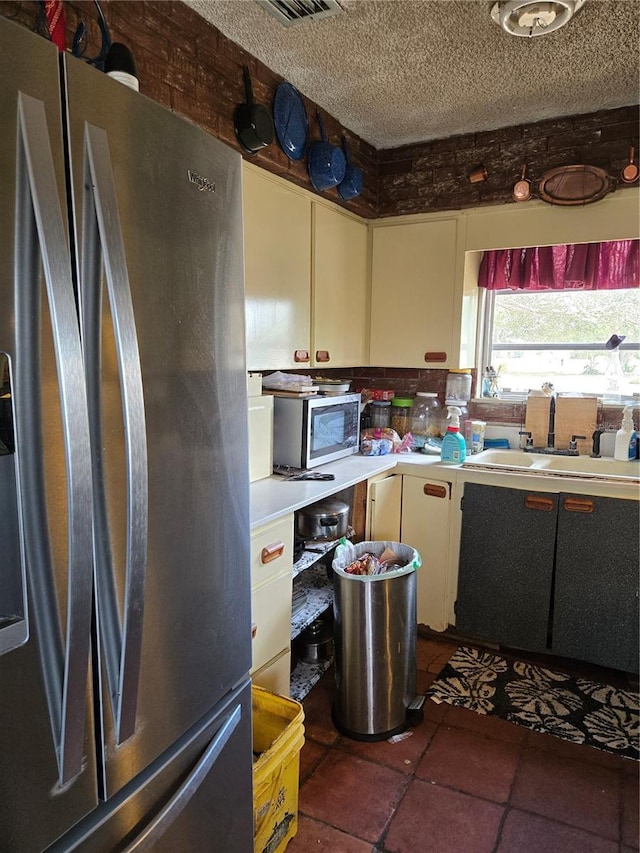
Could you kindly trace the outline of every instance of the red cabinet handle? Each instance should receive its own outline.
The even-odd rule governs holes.
[[[424,356],[424,362],[437,362],[441,363],[447,361],[447,352],[431,352],[427,351]]]
[[[251,629],[251,637],[252,641],[256,637],[258,628],[257,623],[252,622]]]
[[[525,507],[529,509],[544,511],[552,511],[554,508],[554,502],[552,498],[545,497],[537,495],[528,495],[525,499]]]
[[[284,551],[284,543],[281,541],[276,541],[264,547],[261,552],[261,562],[264,564],[268,563],[281,556]]]
[[[570,512],[593,513],[595,508],[593,500],[570,497],[566,497],[563,504],[565,510]]]
[[[324,363],[330,361],[330,356],[329,351],[325,350],[317,350],[315,356],[315,361]]]
[[[424,485],[423,490],[425,495],[430,496],[441,498],[447,498],[447,490],[444,486],[440,485],[430,484],[428,483]]]
[[[294,354],[294,361],[297,363],[309,362],[310,359],[309,352],[305,350],[296,350]]]

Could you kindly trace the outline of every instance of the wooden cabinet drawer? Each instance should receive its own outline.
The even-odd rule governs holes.
[[[252,593],[252,621],[255,634],[252,641],[252,670],[256,670],[285,649],[289,649],[291,628],[292,577],[289,573],[281,575],[268,583],[256,588]]]
[[[282,651],[276,658],[270,660],[258,670],[252,673],[252,682],[258,686],[263,688],[273,693],[288,697],[290,694],[290,663],[291,659],[290,650]]]
[[[287,573],[291,575],[293,560],[293,515],[291,514],[280,520],[257,529],[251,533],[251,585],[253,589],[282,573]]]

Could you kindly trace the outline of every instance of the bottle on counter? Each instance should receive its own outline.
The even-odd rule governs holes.
[[[394,397],[391,403],[391,412],[390,425],[392,429],[396,431],[401,438],[411,430],[411,411],[413,403],[413,398],[398,397]]]
[[[632,418],[633,410],[633,406],[625,406],[623,412],[623,418],[621,427],[616,434],[614,452],[614,459],[618,461],[631,461],[636,459],[637,441],[638,441]]]
[[[466,455],[466,445],[465,440],[460,432],[460,419],[461,411],[459,407],[455,406],[449,406],[447,417],[451,422],[448,427],[442,445],[441,460],[443,463],[458,464],[464,462]]]
[[[430,437],[436,438],[442,435],[442,410],[436,392],[417,392],[411,410],[411,432],[414,439],[413,448],[418,450],[424,447],[426,440]]]

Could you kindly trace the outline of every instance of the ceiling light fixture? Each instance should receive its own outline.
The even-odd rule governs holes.
[[[534,0],[497,0],[491,10],[491,19],[509,34],[521,37],[531,37],[545,35],[557,30],[566,24],[579,10],[584,4],[585,0],[550,0],[550,2],[540,2]]]

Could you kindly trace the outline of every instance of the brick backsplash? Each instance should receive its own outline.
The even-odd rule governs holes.
[[[616,176],[627,162],[631,144],[639,149],[639,107],[628,107],[457,136],[378,152],[322,110],[329,138],[337,143],[346,132],[354,163],[364,171],[364,190],[358,198],[344,202],[333,188],[321,195],[365,218],[447,210],[511,203],[511,191],[526,161],[530,179],[534,182],[551,167],[580,163],[601,167]],[[313,192],[304,160],[290,161],[275,142],[254,155],[243,152],[235,137],[232,120],[235,107],[244,100],[242,65],[250,68],[256,100],[270,106],[281,78],[178,0],[100,0],[113,40],[126,43],[134,55],[142,92],[204,128],[261,167]],[[101,48],[95,3],[90,0],[65,2],[69,46],[81,18],[87,26],[85,56],[94,58]],[[31,28],[36,29],[38,4],[27,0],[0,1],[0,14]],[[310,124],[310,139],[318,139],[315,103],[304,97]],[[468,174],[482,163],[489,173],[485,182],[470,184]]]

